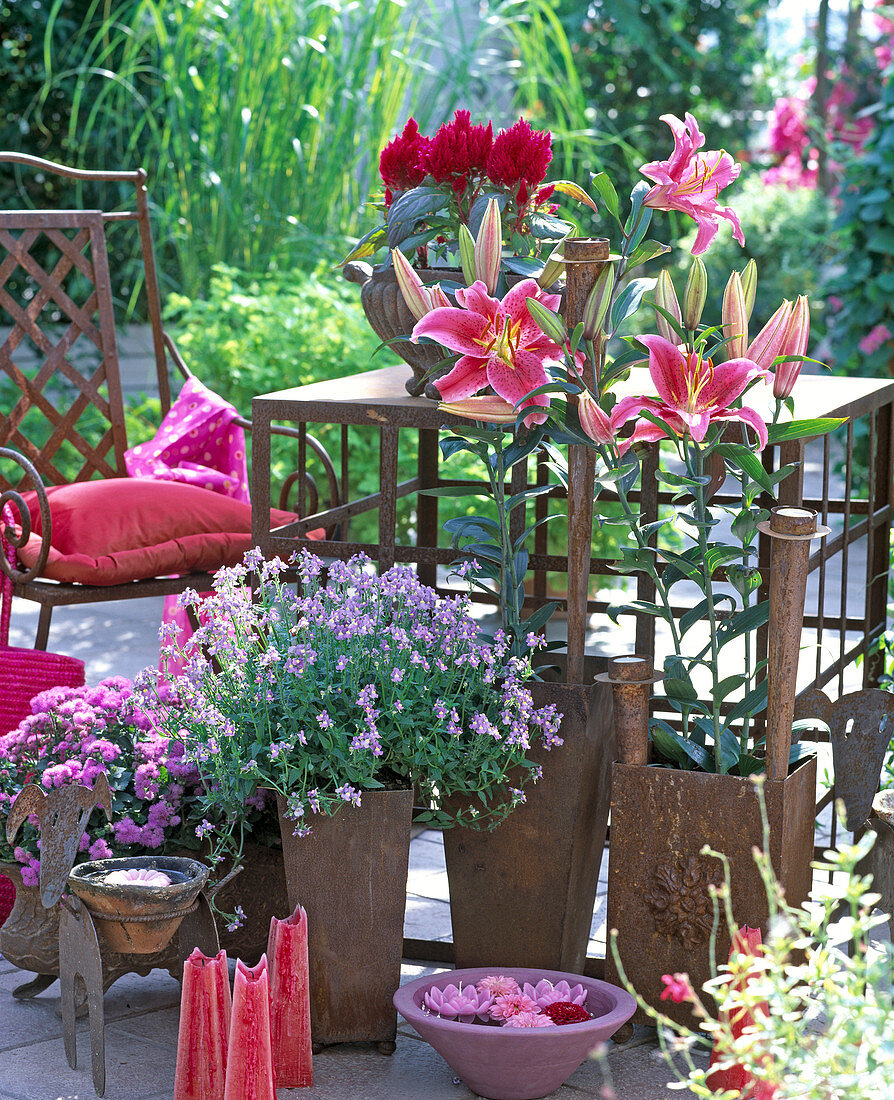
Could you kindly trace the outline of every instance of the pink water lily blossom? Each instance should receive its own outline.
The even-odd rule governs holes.
[[[724,218],[732,224],[734,238],[744,246],[744,237],[738,217],[730,207],[719,207],[717,198],[720,192],[739,176],[741,168],[725,150],[699,151],[706,142],[694,117],[687,111],[684,122],[672,114],[661,115],[661,120],[668,124],[674,134],[675,148],[668,160],[647,163],[639,171],[655,183],[644,200],[645,205],[658,210],[679,210],[693,218],[698,223],[698,232],[692,250],[692,255],[699,255],[707,250],[719,230],[718,218]]]
[[[647,334],[636,338],[649,350],[649,370],[659,398],[628,396],[619,401],[612,413],[612,420],[618,426],[635,418],[644,410],[659,416],[677,433],[690,435],[695,442],[702,442],[712,422],[738,420],[753,428],[762,448],[767,444],[767,428],[764,418],[754,409],[747,406],[736,408],[731,406],[753,380],[768,377],[768,371],[749,359],[739,358],[715,365],[711,359],[677,346],[657,334]],[[647,420],[638,424],[628,443],[640,440],[651,441],[665,437],[662,429]]]
[[[487,1018],[494,1001],[493,996],[485,991],[479,992],[474,985],[459,985],[449,984],[441,988],[433,986],[424,993],[423,1001],[426,1008],[444,1018],[454,1018],[461,1022],[471,1022],[477,1017],[483,1020]]]
[[[169,876],[154,868],[130,868],[112,871],[104,876],[103,883],[110,885],[130,885],[163,887],[171,885],[171,880]]]
[[[585,987],[579,983],[572,987],[563,979],[554,984],[546,979],[542,979],[534,986],[525,982],[522,988],[523,993],[535,1001],[540,1010],[555,1002],[569,1002],[582,1006],[586,1000],[587,994]]]
[[[434,383],[445,402],[456,402],[472,396],[488,386],[513,406],[545,410],[549,404],[548,396],[541,394],[522,400],[533,390],[547,383],[546,364],[563,362],[562,349],[543,332],[529,312],[528,299],[535,299],[548,309],[558,310],[560,296],[545,293],[533,279],[526,279],[511,288],[501,302],[488,295],[485,284],[479,280],[466,289],[456,291],[457,307],[437,308],[422,318],[413,329],[412,338],[429,337],[460,356],[452,370]],[[546,411],[533,411],[524,418],[525,426],[546,421]]]

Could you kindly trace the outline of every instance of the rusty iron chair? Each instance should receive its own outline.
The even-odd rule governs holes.
[[[47,578],[47,563],[51,548],[52,514],[46,489],[102,480],[125,478],[126,421],[109,266],[108,230],[123,221],[138,224],[142,286],[152,337],[153,356],[162,416],[171,408],[170,367],[185,380],[192,376],[162,323],[162,309],[150,223],[145,171],[89,171],[73,169],[21,153],[0,152],[0,169],[49,174],[134,193],[136,208],[123,210],[0,210],[0,324],[11,325],[0,343],[0,391],[12,389],[13,399],[0,405],[0,507],[9,501],[18,512],[16,529],[4,522],[4,533],[19,551],[18,568],[1,559],[0,566],[13,582],[15,595],[40,604],[35,648],[45,651],[54,607],[179,593],[186,589],[207,590],[214,570],[226,562],[203,563],[202,570],[141,576],[123,583],[96,584]],[[341,491],[334,467],[321,444],[296,428],[274,426],[274,433],[296,438],[300,455],[294,469],[304,471],[304,481],[292,473],[281,490],[279,508],[288,510],[288,494],[295,489],[308,496],[314,512],[320,494],[310,470],[324,483],[330,507],[341,504]],[[33,530],[40,531],[39,552],[24,564],[22,555]],[[251,422],[240,417],[232,423],[250,431]],[[31,489],[30,513],[23,493]]]

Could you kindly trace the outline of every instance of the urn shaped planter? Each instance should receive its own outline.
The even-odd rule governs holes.
[[[526,801],[490,833],[461,828],[445,829],[444,838],[456,967],[480,966],[533,967],[576,972],[583,971],[607,826],[611,767],[616,755],[610,691],[605,684],[530,683],[536,708],[553,703],[564,716],[559,733],[565,743],[549,751],[537,747],[528,756],[544,767],[541,780],[526,790]],[[596,658],[588,659],[587,672],[591,677],[603,666]]]
[[[307,911],[310,982],[311,1032],[314,1045],[362,1041],[376,1041],[383,1053],[393,1053],[397,1018],[391,999],[399,984],[413,801],[413,790],[363,791],[361,806],[345,806],[332,816],[316,815],[311,820],[311,835],[295,837],[295,822],[284,816],[285,802],[279,797],[280,819],[289,903],[292,911],[300,905]]]
[[[356,262],[345,265],[345,278],[361,284],[361,303],[370,326],[383,342],[399,336],[408,336],[417,322],[404,300],[393,267],[389,264],[373,268],[368,264]],[[414,396],[422,394],[427,383],[438,375],[427,375],[446,355],[440,346],[432,344],[414,344],[407,341],[400,341],[389,346],[391,350],[410,365],[413,377],[406,382],[407,391]],[[422,282],[428,285],[443,281],[464,283],[461,270],[452,268],[423,268],[415,270]]]

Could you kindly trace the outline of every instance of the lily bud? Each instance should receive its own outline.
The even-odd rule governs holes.
[[[744,298],[746,321],[749,321],[753,310],[756,293],[757,283],[757,266],[755,260],[751,258],[741,273],[740,276]]]
[[[655,304],[673,316],[678,323],[682,324],[682,313],[670,275],[667,269],[662,269],[658,277],[655,292]],[[656,322],[659,333],[664,339],[676,345],[680,343],[680,334],[674,330],[666,318],[656,311]]]
[[[803,356],[806,352],[810,322],[808,300],[806,296],[800,295],[793,307],[783,339],[780,355]],[[773,389],[774,396],[781,399],[789,396],[800,373],[803,363],[802,359],[786,361],[778,365],[774,376]]]
[[[580,395],[578,409],[581,426],[586,434],[598,444],[604,445],[612,442],[616,436],[610,418],[602,409],[589,392],[585,392]]]
[[[699,257],[695,257],[691,265],[684,294],[683,309],[683,319],[686,328],[692,332],[696,329],[700,321],[707,297],[707,272],[704,264]]]
[[[560,278],[564,271],[564,261],[560,258],[563,254],[562,250],[564,241],[560,241],[558,245],[554,248],[547,260],[541,273],[537,279],[538,284],[541,288],[545,289],[551,286]]]
[[[432,310],[431,297],[418,275],[404,255],[399,249],[393,249],[391,253],[396,277],[405,302],[416,320],[420,320]]]
[[[781,352],[792,310],[792,304],[785,300],[746,349],[745,358],[749,359],[765,370],[769,370],[774,360]]]
[[[465,282],[468,287],[476,280],[475,242],[467,226],[461,223],[459,226],[458,237],[459,248],[461,265]]]
[[[470,397],[454,402],[443,402],[439,404],[439,410],[447,414],[488,423],[507,424],[515,424],[517,417],[517,411],[507,400],[495,395],[483,395]]]
[[[610,262],[606,262],[602,268],[586,300],[581,318],[583,325],[583,337],[587,340],[594,340],[600,331],[609,308],[614,287],[614,265]]]
[[[734,271],[731,275],[724,292],[721,311],[723,335],[729,341],[726,345],[726,357],[730,359],[740,358],[744,356],[747,344],[748,328],[748,319],[746,313],[744,293],[739,273]]]
[[[474,244],[474,264],[477,278],[484,282],[490,295],[495,292],[500,271],[502,248],[502,226],[499,205],[496,199],[490,199],[480,226],[477,238]]]

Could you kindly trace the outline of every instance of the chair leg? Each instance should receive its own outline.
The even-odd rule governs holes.
[[[35,642],[35,649],[45,651],[48,647],[48,638],[53,609],[51,605],[41,605],[37,631]]]

